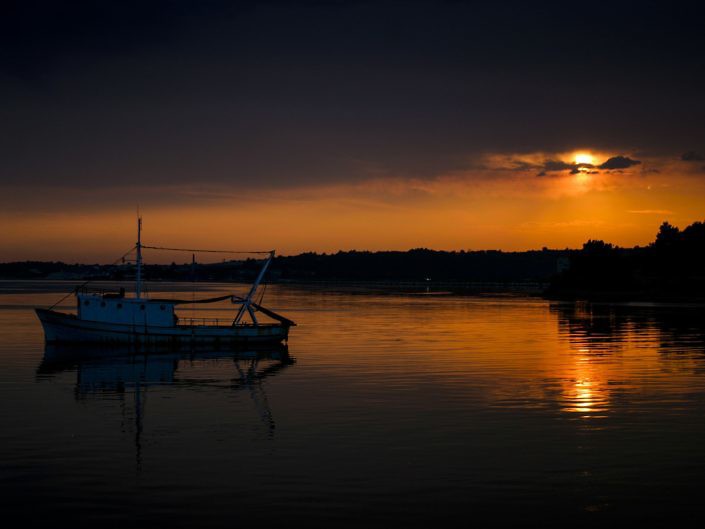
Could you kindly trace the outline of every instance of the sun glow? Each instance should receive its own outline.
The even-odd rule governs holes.
[[[587,153],[576,153],[574,156],[574,162],[577,164],[594,164],[594,158],[591,154]]]

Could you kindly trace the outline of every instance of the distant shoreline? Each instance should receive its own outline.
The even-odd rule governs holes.
[[[550,282],[470,282],[448,281],[391,281],[317,280],[275,280],[265,284],[301,288],[318,289],[326,291],[365,294],[399,294],[441,296],[446,295],[475,297],[504,295],[535,298],[540,298],[548,301],[572,303],[576,302],[618,304],[627,303],[692,304],[696,306],[705,306],[705,297],[670,295],[648,292],[620,292],[576,291],[553,293],[549,291]],[[11,286],[51,284],[57,285],[56,292],[65,292],[86,281],[88,279],[57,279],[35,278],[30,279],[0,278],[0,293],[4,292],[2,285]],[[235,285],[248,285],[246,281],[201,280],[196,281],[159,279],[150,279],[146,284],[159,285],[199,286],[208,288],[212,285],[230,284]],[[134,281],[130,279],[118,280],[95,278],[89,281],[97,288],[118,288],[123,285],[129,287]]]
[[[664,221],[652,244],[646,247],[620,248],[600,240],[588,240],[580,250],[539,250],[520,252],[482,251],[439,251],[420,248],[404,252],[394,251],[363,252],[353,251],[330,254],[305,253],[294,256],[277,256],[272,262],[266,277],[266,283],[341,288],[358,288],[417,292],[446,291],[459,294],[475,294],[498,292],[539,296],[558,301],[658,301],[699,302],[705,299],[705,223],[695,222],[682,230]],[[0,280],[54,280],[80,283],[90,281],[129,283],[135,279],[136,267],[129,260],[113,265],[88,265],[33,261],[0,264]],[[197,263],[195,259],[190,263],[152,264],[141,267],[145,281],[196,283],[251,283],[259,272],[260,264],[256,259],[234,260],[205,264]]]
[[[439,296],[444,295],[476,297],[480,296],[505,295],[538,298],[556,302],[623,303],[692,303],[700,305],[705,304],[705,295],[683,295],[678,293],[648,292],[625,292],[576,290],[556,292],[551,291],[549,282],[524,281],[504,282],[416,281],[392,281],[326,280],[279,280],[265,281],[265,284],[322,290],[364,294],[398,294]],[[117,280],[102,278],[61,279],[53,278],[0,278],[0,294],[3,290],[2,285],[11,286],[51,284],[57,285],[56,292],[66,292],[88,281],[97,288],[118,288],[126,285],[128,292],[134,281],[130,279]],[[180,279],[149,279],[145,283],[155,285],[203,286],[207,288],[213,285],[231,284],[236,285],[248,285],[246,280],[222,280],[208,279],[192,281]]]

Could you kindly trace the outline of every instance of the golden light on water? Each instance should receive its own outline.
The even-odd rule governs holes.
[[[575,385],[574,406],[571,408],[567,408],[567,411],[573,411],[587,413],[594,411],[595,403],[595,396],[592,389],[592,382],[589,380],[582,380],[576,380]]]

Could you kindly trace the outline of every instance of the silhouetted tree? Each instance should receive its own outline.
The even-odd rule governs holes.
[[[612,244],[603,242],[602,240],[594,240],[590,239],[585,244],[584,242],[582,250],[584,254],[593,255],[606,255],[616,248]]]
[[[682,231],[665,221],[660,227],[654,242],[647,248],[620,249],[600,240],[590,240],[585,243],[582,250],[571,255],[571,268],[554,277],[548,290],[549,294],[561,297],[574,297],[641,298],[650,299],[671,298],[686,299],[705,298],[705,224],[697,221]]]
[[[661,224],[654,244],[658,247],[664,247],[671,246],[677,243],[680,237],[680,230],[666,221]]]

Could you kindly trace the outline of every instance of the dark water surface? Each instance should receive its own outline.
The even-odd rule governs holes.
[[[703,487],[705,480],[705,321],[703,307],[556,304],[533,298],[338,293],[274,285],[267,290],[267,305],[297,321],[287,351],[229,352],[136,355],[95,352],[93,359],[78,351],[45,351],[41,329],[31,308],[53,304],[64,284],[0,282],[0,495],[5,520],[18,516],[25,526],[78,527],[182,527],[291,526],[434,526],[446,523],[467,526],[575,526],[704,522]],[[208,310],[182,310],[184,316],[228,318],[233,307],[223,304]],[[191,285],[153,285],[154,294],[178,297],[193,295]],[[203,295],[232,290],[230,285],[200,285]]]

